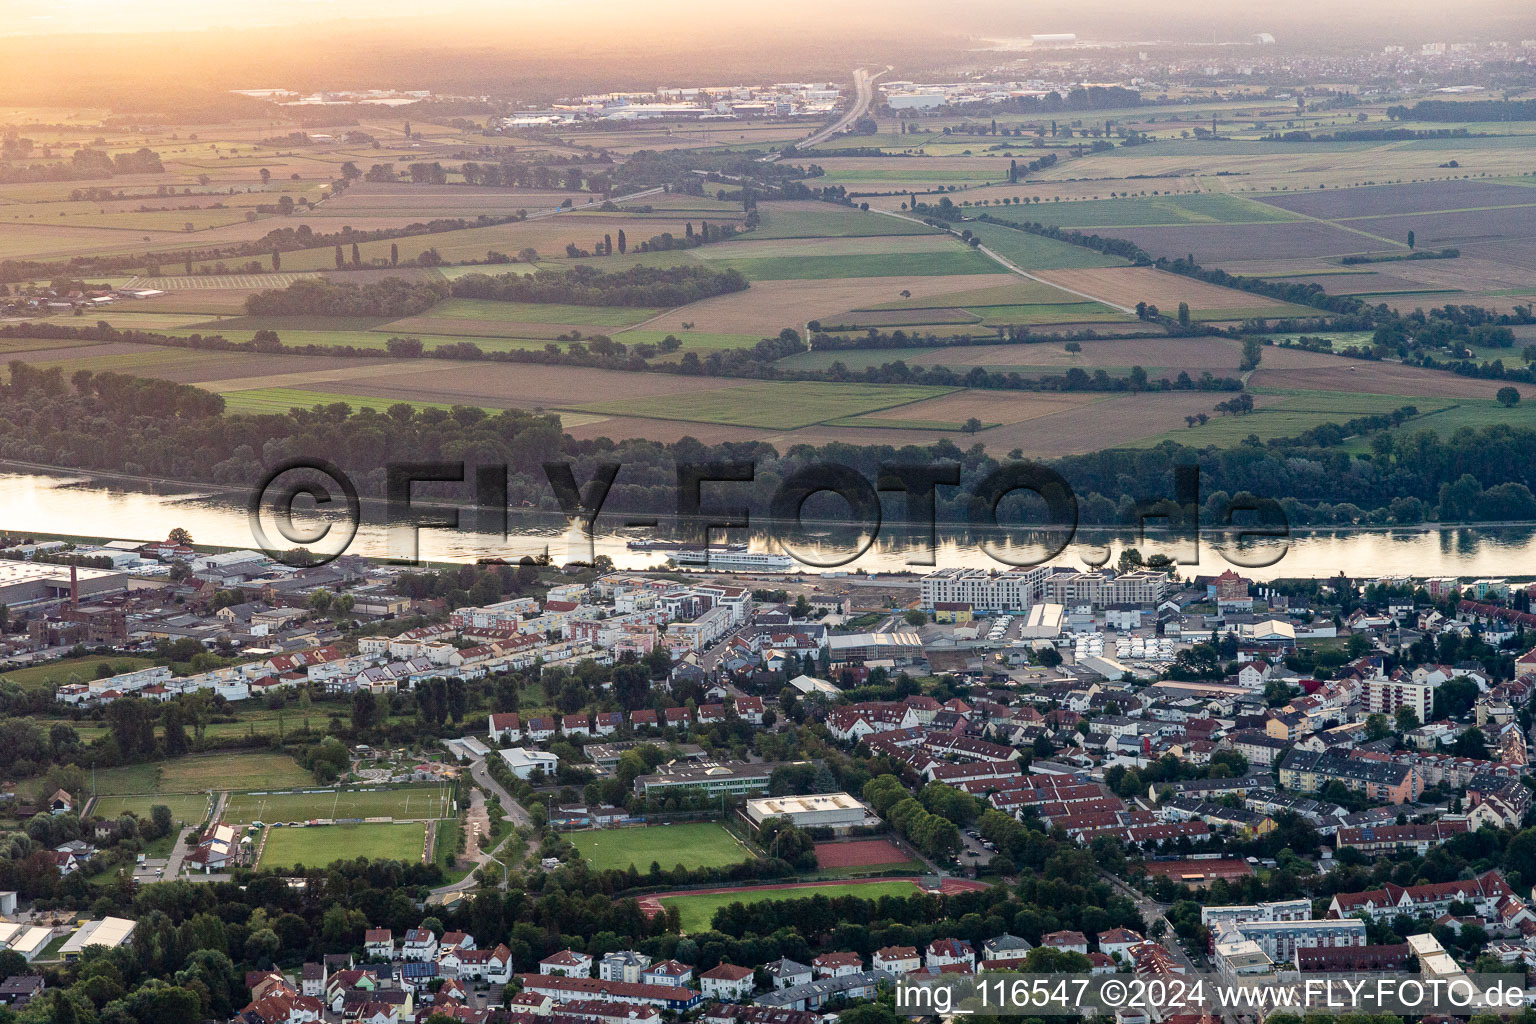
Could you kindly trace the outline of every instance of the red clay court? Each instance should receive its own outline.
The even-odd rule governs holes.
[[[823,868],[843,868],[907,863],[914,860],[894,843],[886,839],[871,839],[846,842],[817,843],[814,848],[818,863]]]

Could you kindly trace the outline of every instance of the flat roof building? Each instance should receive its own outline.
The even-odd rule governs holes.
[[[13,608],[67,599],[71,588],[71,566],[35,562],[0,560],[0,603]],[[109,570],[80,567],[75,570],[79,595],[85,597],[125,591],[128,586],[128,574]]]
[[[785,818],[797,827],[812,828],[818,827],[845,828],[856,827],[874,819],[874,815],[861,802],[844,792],[800,796],[771,797],[749,800],[746,804],[746,813],[755,824],[760,825],[770,818]]]
[[[91,946],[101,946],[109,948],[116,948],[127,943],[133,933],[136,921],[113,917],[106,917],[101,920],[86,922],[60,947],[60,954],[65,961],[78,960],[84,950]]]

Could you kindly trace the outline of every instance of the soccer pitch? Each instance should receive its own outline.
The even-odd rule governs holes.
[[[333,819],[391,817],[397,820],[439,819],[452,816],[453,789],[446,786],[431,785],[377,790],[342,789],[291,793],[233,793],[223,813],[223,821],[242,824]]]
[[[717,822],[592,830],[572,833],[566,836],[596,870],[636,868],[640,872],[648,871],[653,861],[668,871],[680,864],[689,869],[729,866],[751,858],[752,854],[731,833]]]
[[[336,825],[299,828],[274,828],[268,830],[266,844],[260,859],[260,867],[289,868],[301,864],[307,867],[322,867],[335,861],[367,857],[371,859],[396,859],[407,863],[420,862],[424,853],[426,824],[418,823]]]

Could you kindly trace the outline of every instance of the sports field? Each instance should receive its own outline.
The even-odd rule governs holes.
[[[823,868],[844,868],[899,865],[910,863],[912,858],[890,839],[870,839],[846,842],[816,843],[815,848],[818,864]]]
[[[428,785],[393,789],[361,790],[336,789],[288,793],[267,793],[249,792],[232,794],[223,814],[224,820],[234,823],[305,821],[313,819],[332,819],[390,817],[400,820],[438,819],[451,815],[452,789],[445,786]]]
[[[339,859],[348,860],[360,857],[401,860],[409,863],[421,860],[424,850],[426,826],[422,823],[366,824],[269,829],[259,867],[290,868],[300,864],[310,867],[325,866]]]
[[[569,840],[597,870],[634,868],[643,873],[655,862],[668,871],[680,864],[689,869],[728,866],[751,858],[752,854],[731,833],[718,823],[700,823],[584,831],[570,834]]]
[[[904,880],[880,882],[792,886],[767,889],[739,889],[661,897],[659,901],[664,908],[677,907],[680,915],[680,927],[685,933],[709,930],[717,909],[734,903],[752,904],[761,902],[803,899],[819,896],[830,898],[856,896],[865,899],[874,899],[884,896],[911,896],[920,891],[914,882]]]

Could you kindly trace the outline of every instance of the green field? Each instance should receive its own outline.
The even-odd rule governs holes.
[[[1225,193],[1194,193],[1188,194],[1033,204],[1006,207],[1001,215],[1015,221],[1032,221],[1044,224],[1072,228],[1132,227],[1220,223],[1257,223],[1298,220],[1298,215],[1271,205]]]
[[[316,405],[344,403],[356,410],[366,408],[381,412],[396,404],[402,404],[400,399],[290,388],[275,387],[225,392],[226,412],[259,414],[286,413],[292,408],[308,409]],[[417,409],[433,409],[452,410],[454,403],[406,402]],[[494,414],[502,410],[489,408],[488,412]]]
[[[980,254],[956,247],[950,251],[886,253],[842,256],[822,255],[732,258],[710,261],[710,265],[723,269],[736,269],[753,281],[893,277],[940,276],[996,273],[997,265]]]
[[[1024,270],[1117,267],[1129,265],[1125,260],[1101,254],[1095,250],[1024,231],[994,224],[967,222],[965,226],[990,250]]]
[[[833,419],[882,410],[945,394],[955,389],[931,386],[817,382],[765,382],[687,394],[589,403],[573,407],[581,412],[789,430]]]
[[[758,228],[742,237],[748,240],[811,237],[849,237],[936,233],[928,225],[864,211],[828,205],[825,210],[783,209],[773,204],[766,204],[760,208],[761,222]]]
[[[392,817],[403,820],[443,818],[451,814],[452,790],[448,786],[429,785],[377,790],[333,790],[291,793],[236,793],[231,795],[224,811],[224,820],[244,824],[261,822],[382,817]]]
[[[721,824],[709,823],[662,825],[636,828],[606,829],[576,832],[566,836],[596,870],[626,870],[632,866],[640,872],[648,871],[652,863],[660,864],[665,871],[681,865],[689,869],[729,866],[751,858],[752,854]]]
[[[847,896],[874,899],[884,896],[911,896],[919,891],[917,886],[908,880],[796,887],[784,889],[741,891],[713,894],[688,894],[664,897],[660,901],[664,907],[678,907],[682,932],[699,932],[709,930],[717,909],[739,902],[745,904],[810,898],[816,896],[831,898]]]
[[[469,319],[496,322],[524,322],[608,326],[626,326],[638,323],[659,313],[661,309],[515,302],[452,298],[436,304],[424,315],[433,318]]]
[[[1298,391],[1280,392],[1262,388],[1254,390],[1262,404],[1254,412],[1237,416],[1213,414],[1205,425],[1171,431],[1138,441],[1126,447],[1150,447],[1164,440],[1173,440],[1185,445],[1230,447],[1238,444],[1252,434],[1264,439],[1296,436],[1304,431],[1328,423],[1341,424],[1358,417],[1387,414],[1405,406],[1415,406],[1420,414],[1405,423],[1401,429],[1411,434],[1437,424],[1483,425],[1483,415],[1492,420],[1493,411],[1508,412],[1493,401],[1486,401],[1326,391]],[[1488,407],[1476,415],[1448,416],[1451,409],[1457,406]],[[1511,422],[1507,415],[1501,422]]]
[[[291,868],[300,864],[310,867],[321,867],[338,860],[348,860],[360,857],[420,862],[425,847],[425,823],[400,824],[366,824],[268,829],[266,843],[258,866],[265,868]]]
[[[237,752],[193,755],[169,761],[98,770],[95,774],[95,792],[106,795],[191,794],[214,790],[247,790],[255,788],[293,788],[312,783],[312,776],[289,755],[267,752]]]
[[[152,659],[113,656],[109,657],[87,657],[62,660],[24,668],[7,670],[0,674],[0,682],[9,683],[28,691],[39,690],[49,686],[57,686],[72,682],[88,682],[98,677],[98,666],[105,664],[111,666],[112,674],[119,674],[151,666],[156,663]]]
[[[91,809],[92,816],[100,818],[115,818],[124,813],[133,813],[143,820],[150,819],[152,807],[157,804],[164,805],[170,809],[175,820],[187,824],[198,824],[207,819],[211,806],[209,797],[205,795],[185,794],[143,794],[139,795],[116,795],[99,797]]]

